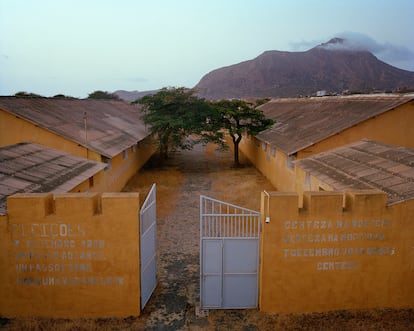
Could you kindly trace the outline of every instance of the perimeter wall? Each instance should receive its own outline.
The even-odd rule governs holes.
[[[299,208],[299,196],[295,193],[272,192],[268,194],[262,192],[262,227],[259,306],[262,311],[282,313],[313,312],[346,309],[414,307],[414,200],[387,207],[387,195],[379,191],[354,191],[344,193],[330,192],[305,192],[303,198],[303,208]]]
[[[84,317],[123,317],[140,315],[139,218],[139,195],[135,193],[105,193],[100,196],[96,193],[67,193],[53,196],[49,194],[18,194],[8,197],[8,215],[0,217],[0,317],[30,317],[35,316],[59,318]]]

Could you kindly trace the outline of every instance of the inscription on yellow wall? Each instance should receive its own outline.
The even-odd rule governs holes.
[[[392,222],[384,219],[364,220],[344,220],[308,220],[304,221],[294,220],[285,220],[283,228],[283,233],[281,241],[281,252],[284,259],[312,261],[315,269],[321,271],[340,270],[355,270],[360,268],[360,264],[365,262],[367,258],[374,256],[381,257],[396,255],[396,249],[389,241],[392,228]]]
[[[93,233],[88,233],[85,224],[59,223],[40,224],[36,223],[27,223],[23,224],[12,224],[11,232],[13,245],[12,254],[16,285],[23,286],[79,286],[83,285],[94,286],[123,286],[125,281],[123,276],[111,274],[110,271],[102,273],[97,272],[106,261],[105,250],[109,249],[106,239],[95,238]]]

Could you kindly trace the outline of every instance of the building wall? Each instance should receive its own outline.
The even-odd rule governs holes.
[[[94,191],[112,191],[116,192],[122,190],[130,178],[135,175],[138,170],[144,165],[155,152],[155,145],[151,142],[151,137],[148,137],[136,145],[115,156],[111,161],[111,169],[106,171],[105,172],[105,188],[95,188]]]
[[[239,146],[240,150],[271,183],[279,191],[294,192],[296,188],[295,177],[295,171],[294,166],[291,162],[295,158],[288,158],[286,154],[279,150],[251,136],[244,136]]]
[[[379,116],[356,125],[303,150],[298,152],[295,156],[289,157],[283,152],[274,148],[268,144],[260,141],[253,137],[248,137],[244,136],[239,146],[242,153],[246,155],[249,159],[264,176],[275,186],[278,191],[295,192],[298,188],[298,184],[294,167],[291,163],[294,159],[302,159],[318,153],[342,146],[366,138],[398,146],[402,146],[414,148],[414,136],[411,125],[414,121],[414,103],[411,102]]]
[[[73,155],[94,160],[95,161],[100,161],[100,157],[93,155],[85,148],[72,141],[66,139],[49,131],[39,127],[25,120],[10,114],[0,109],[0,145],[1,147],[22,142],[31,142],[36,143],[72,154]]]
[[[100,154],[83,147],[76,143],[37,126],[27,121],[0,110],[0,146],[5,146],[22,142],[33,142],[77,156],[99,162],[103,162],[103,158]],[[135,146],[130,148],[111,159],[111,168],[94,176],[93,183],[85,184],[72,190],[74,192],[89,190],[95,192],[117,192],[121,190],[127,182],[149,159],[155,150],[150,137],[148,137]]]
[[[355,191],[344,194],[333,192],[308,192],[304,195],[303,208],[299,208],[299,194],[271,192],[269,196],[262,194],[262,228],[259,302],[261,311],[281,313],[316,312],[345,309],[386,308],[414,307],[414,222],[414,200],[386,207],[386,193],[374,191]],[[270,223],[264,222],[266,216],[270,217]]]
[[[300,159],[315,154],[360,140],[365,138],[393,145],[414,148],[414,135],[411,124],[414,120],[414,102],[410,102],[376,117],[368,120],[324,140],[299,152],[297,156]]]
[[[32,316],[53,317],[119,317],[136,316],[140,315],[139,216],[139,195],[135,193],[104,193],[101,198],[95,193],[71,194],[53,195],[49,194],[18,194],[8,198],[8,215],[0,218],[0,317],[28,317]]]

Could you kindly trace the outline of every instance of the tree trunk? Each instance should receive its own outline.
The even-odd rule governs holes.
[[[160,136],[160,146],[159,144],[160,154],[161,158],[166,159],[168,159],[169,145],[169,135],[168,133],[164,133],[164,134]]]
[[[242,138],[242,136],[241,135],[237,135],[237,138],[235,135],[231,135],[232,137],[233,142],[234,146],[234,164],[236,167],[240,166],[239,157],[239,144]]]

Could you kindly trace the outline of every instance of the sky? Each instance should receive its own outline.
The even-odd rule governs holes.
[[[60,94],[82,98],[97,90],[112,92],[120,89],[144,91],[170,86],[194,87],[204,75],[215,69],[255,58],[266,50],[293,51],[305,51],[334,37],[344,37],[350,39],[354,47],[370,50],[381,60],[402,69],[414,71],[414,0],[203,0],[0,0],[0,95],[11,95],[23,91],[49,96]]]

